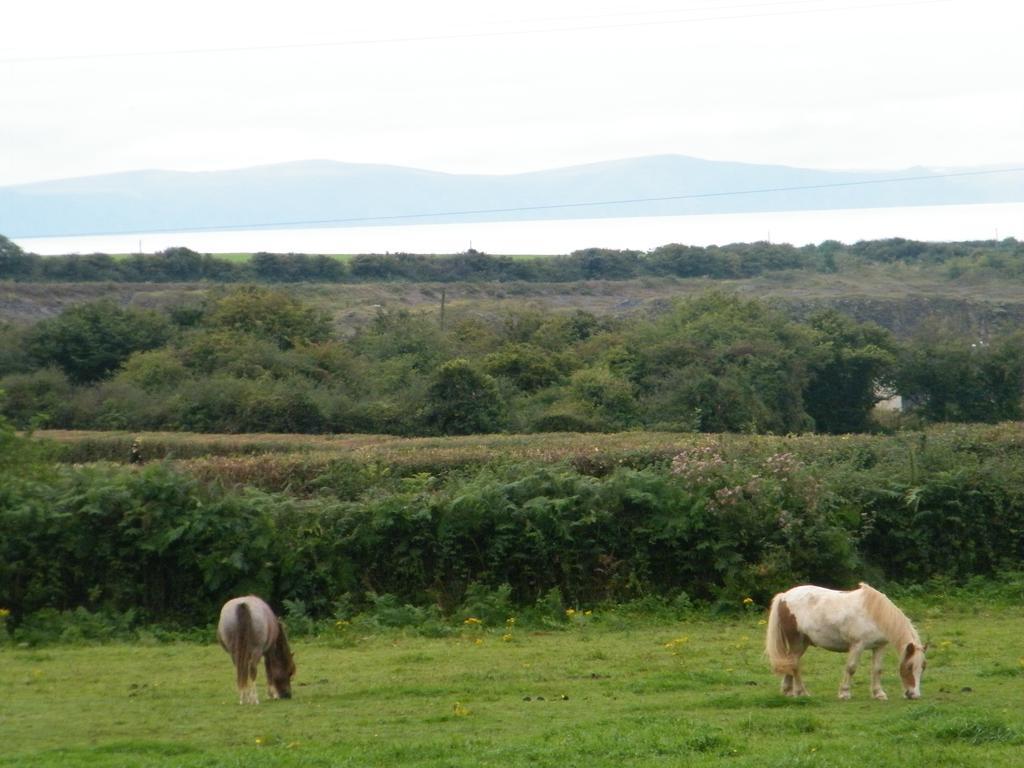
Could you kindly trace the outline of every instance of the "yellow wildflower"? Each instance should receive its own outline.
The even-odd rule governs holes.
[[[478,618],[474,617],[470,617],[464,620],[464,624],[469,625],[479,625],[483,622]]]
[[[471,710],[463,705],[459,702],[456,702],[453,707],[453,714],[457,716],[467,716],[470,714]]]
[[[743,604],[747,606],[752,605],[754,601],[751,597],[748,596],[743,598]]]
[[[10,610],[5,608],[0,608],[0,619],[5,619],[10,616]]]

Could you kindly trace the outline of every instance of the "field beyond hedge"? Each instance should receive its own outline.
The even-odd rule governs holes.
[[[615,433],[576,433],[506,434],[408,438],[389,435],[213,434],[170,432],[41,430],[33,434],[59,446],[61,460],[70,463],[109,462],[126,463],[132,460],[134,450],[141,462],[171,461],[202,478],[299,493],[335,463],[381,466],[398,475],[428,472],[437,474],[499,462],[567,463],[586,473],[603,473],[623,465],[637,468],[667,464],[682,451],[710,445],[729,458],[766,457],[779,452],[792,453],[811,466],[877,467],[895,477],[905,475],[925,453],[1024,461],[1024,423],[1009,422],[1000,424],[941,425],[910,433],[830,435],[806,434],[785,436],[634,431]]]
[[[760,611],[729,619],[649,620],[600,611],[575,617],[562,629],[539,631],[468,623],[447,638],[423,638],[390,631],[360,635],[344,624],[316,639],[295,639],[298,668],[293,700],[239,707],[228,655],[213,644],[58,646],[41,649],[0,648],[6,690],[0,700],[1,766],[182,766],[456,766],[607,767],[663,765],[765,767],[778,766],[932,768],[943,766],[998,768],[1018,765],[1024,734],[1018,713],[1024,666],[1019,640],[1024,623],[1021,606],[955,602],[930,593],[907,608],[930,647],[921,701],[902,700],[891,650],[882,676],[891,701],[875,702],[867,695],[867,661],[855,677],[853,701],[841,703],[835,696],[844,656],[812,648],[805,659],[811,699],[784,699],[761,654],[764,628]]]

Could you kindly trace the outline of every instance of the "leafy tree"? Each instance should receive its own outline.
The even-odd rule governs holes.
[[[442,434],[454,435],[493,432],[498,431],[503,425],[505,414],[504,404],[500,397],[496,382],[492,377],[479,371],[468,361],[462,358],[456,358],[445,363],[438,369],[427,393],[426,420],[428,424]]]
[[[252,256],[250,265],[257,278],[272,282],[294,282],[299,281],[338,282],[345,276],[346,271],[344,263],[337,259],[322,255],[312,256],[305,254],[278,254],[259,252]]]
[[[1024,412],[1021,399],[1024,388],[1024,334],[1018,333],[991,342],[945,337],[917,340],[908,346],[901,357],[896,375],[897,389],[912,409],[929,421],[990,422],[1021,419]]]
[[[629,279],[638,275],[641,269],[641,251],[626,251],[598,248],[590,248],[573,252],[566,261],[579,270],[582,279],[601,279],[616,280]]]
[[[150,392],[177,387],[188,375],[188,371],[175,352],[167,348],[134,353],[124,364],[118,376],[132,382]]]
[[[243,415],[247,421],[242,431],[265,431],[290,433],[312,433],[325,431],[325,419],[313,394],[313,387],[307,379],[292,377],[272,384],[265,383],[251,391],[244,404]]]
[[[202,329],[186,334],[182,337],[174,354],[189,371],[196,375],[211,375],[215,374],[230,375],[246,379],[277,378],[289,374],[293,362],[284,351],[271,339],[233,329]]]
[[[632,380],[641,400],[645,424],[694,424],[704,431],[749,431],[782,433],[807,430],[812,425],[800,395],[810,379],[809,363],[814,351],[809,331],[763,303],[724,294],[713,293],[678,303],[672,311],[650,322],[637,325],[613,360],[610,369]]]
[[[203,258],[201,254],[184,247],[173,247],[156,254],[152,262],[159,267],[164,276],[168,279],[177,280],[196,280],[202,277]]]
[[[588,416],[604,430],[624,429],[634,424],[637,416],[637,404],[634,391],[630,382],[622,377],[616,376],[604,366],[598,365],[577,371],[573,376],[570,387],[573,399],[581,406],[584,415]]]
[[[287,293],[256,286],[243,286],[230,291],[214,303],[206,319],[208,326],[250,334],[270,340],[283,349],[289,349],[301,344],[317,343],[329,339],[331,332],[330,318],[324,312],[303,303]]]
[[[171,325],[167,319],[153,311],[119,307],[111,301],[105,300],[73,306],[57,317],[42,321],[36,325],[26,337],[26,344],[29,354],[40,366],[55,365],[63,369],[71,381],[77,383],[91,383],[103,378],[116,369],[135,352],[158,348],[167,342],[171,334]]]
[[[27,372],[33,369],[33,364],[28,354],[25,340],[29,331],[27,327],[0,322],[0,375],[5,375],[13,373]]]
[[[24,279],[32,276],[37,272],[39,257],[25,253],[18,245],[0,234],[0,278],[11,279]]]
[[[874,324],[860,324],[831,309],[813,315],[810,321],[817,352],[811,364],[811,379],[804,391],[804,403],[818,431],[834,433],[866,431],[870,425],[870,413],[880,399],[880,385],[889,384],[896,359],[897,344],[889,332]]]
[[[493,376],[503,376],[508,378],[521,390],[531,392],[556,383],[561,377],[561,373],[549,353],[530,344],[507,345],[501,349],[486,356],[483,362],[484,371]]]
[[[76,254],[57,258],[48,258],[41,261],[40,267],[43,279],[53,281],[74,282],[101,281],[105,280],[116,281],[131,279],[131,275],[126,275],[122,264],[109,255],[102,253],[80,255]]]
[[[3,393],[2,404],[3,413],[18,429],[27,429],[36,426],[63,426],[65,414],[73,389],[62,370],[54,368],[46,368],[29,373],[13,374],[0,379],[0,389]]]
[[[451,346],[434,320],[423,315],[415,315],[405,310],[391,311],[380,309],[371,324],[357,332],[350,342],[355,350],[373,360],[382,361],[401,360],[418,373],[430,373],[451,354]]]

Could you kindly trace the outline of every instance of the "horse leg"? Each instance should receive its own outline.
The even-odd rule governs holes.
[[[792,674],[783,676],[782,691],[784,695],[796,697],[810,695],[804,685],[800,672],[800,667],[803,655],[806,650],[806,645],[802,644],[792,646],[792,652],[795,659],[793,667]]]
[[[838,694],[839,699],[848,701],[851,697],[851,683],[859,662],[860,657],[863,651],[863,646],[855,643],[849,649]]]
[[[259,656],[255,654],[250,654],[245,661],[247,669],[247,684],[244,693],[244,703],[255,704],[259,703],[258,693],[256,683]]]
[[[882,688],[881,681],[881,675],[884,658],[885,646],[874,649],[872,661],[871,686],[873,699],[884,701],[888,699],[887,695]]]
[[[797,667],[794,673],[793,680],[793,691],[791,695],[796,696],[810,696],[809,692],[806,688],[801,677],[799,667]]]
[[[254,700],[255,692],[254,680],[255,678],[255,669],[249,658],[241,658],[237,661],[240,671],[238,679],[239,704],[244,704],[257,703],[259,702]]]
[[[794,678],[792,674],[786,674],[782,677],[781,688],[782,694],[786,696],[792,696]]]
[[[248,687],[247,682],[247,676],[243,678],[243,669],[247,662],[242,658],[235,659],[236,669],[236,681],[239,698],[239,705],[246,704],[246,696]]]

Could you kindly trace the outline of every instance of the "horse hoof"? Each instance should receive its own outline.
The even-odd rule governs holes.
[[[840,700],[847,701],[851,699],[852,697],[850,692],[841,692],[837,695]]]
[[[873,699],[880,701],[888,701],[888,696],[884,692],[880,692],[873,695]]]

